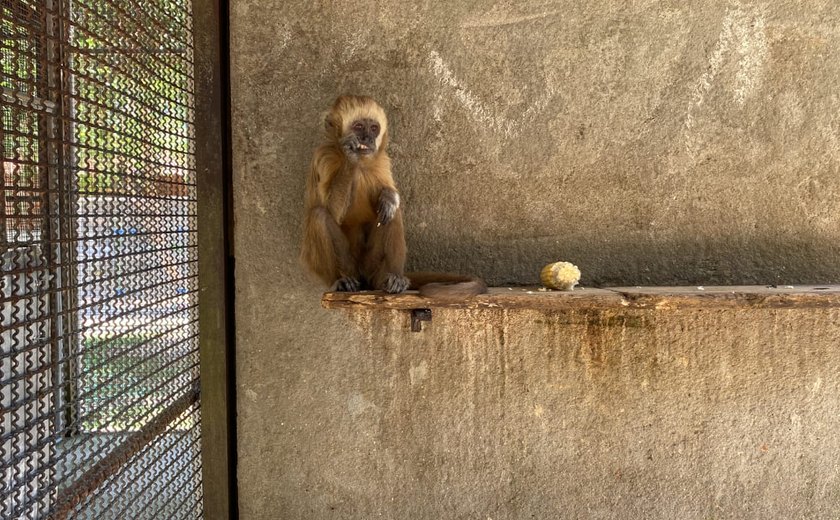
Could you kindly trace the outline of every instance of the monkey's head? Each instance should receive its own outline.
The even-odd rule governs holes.
[[[364,96],[340,96],[335,102],[329,113],[325,116],[325,127],[328,138],[337,143],[348,157],[355,160],[376,155],[383,152],[387,144],[387,119],[383,108],[371,98]]]

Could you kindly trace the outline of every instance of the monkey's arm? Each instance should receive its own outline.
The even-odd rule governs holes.
[[[341,225],[353,199],[355,186],[357,178],[357,169],[353,168],[339,168],[326,183],[322,185],[322,199],[325,206],[338,224]]]
[[[385,187],[380,192],[376,206],[378,219],[377,221],[378,225],[383,225],[388,223],[392,220],[400,206],[400,198],[398,192],[393,187]]]

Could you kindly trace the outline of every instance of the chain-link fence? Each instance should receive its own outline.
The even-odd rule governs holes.
[[[56,518],[173,519],[202,517],[198,360],[197,263],[192,13],[189,0],[0,0],[0,86],[2,173],[0,188],[0,249],[2,255],[0,361],[0,510],[3,519]]]

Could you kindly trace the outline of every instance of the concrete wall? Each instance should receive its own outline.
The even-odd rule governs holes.
[[[494,284],[536,282],[541,264],[563,258],[582,267],[584,285],[840,282],[840,41],[840,5],[832,1],[742,3],[730,1],[672,2],[617,1],[301,2],[233,0],[231,9],[237,282],[237,371],[241,508],[244,518],[525,518],[565,510],[569,515],[623,518],[628,511],[649,517],[792,516],[817,517],[838,502],[837,386],[837,314],[764,310],[754,315],[675,313],[653,328],[589,327],[584,333],[618,361],[597,367],[575,357],[585,336],[559,319],[512,312],[504,319],[453,311],[437,318],[426,334],[409,335],[388,315],[371,315],[352,328],[346,316],[318,308],[319,289],[304,277],[296,262],[305,169],[320,134],[320,114],[339,92],[367,93],[379,99],[391,116],[395,176],[404,196],[411,267],[476,272]]]

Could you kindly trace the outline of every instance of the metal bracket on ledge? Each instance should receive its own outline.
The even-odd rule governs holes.
[[[411,309],[411,332],[422,332],[422,321],[431,321],[432,317],[432,313],[431,309]]]

